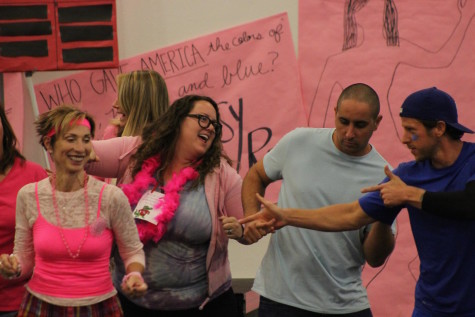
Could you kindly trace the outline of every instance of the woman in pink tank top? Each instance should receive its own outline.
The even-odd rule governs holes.
[[[41,138],[40,142],[47,151],[55,165],[55,171],[50,177],[36,183],[28,184],[21,188],[17,196],[15,244],[13,254],[2,254],[0,258],[0,272],[3,277],[12,279],[33,274],[26,287],[27,291],[17,316],[124,316],[113,285],[109,269],[109,260],[113,244],[117,245],[120,254],[124,262],[125,274],[121,287],[122,291],[132,296],[141,296],[146,292],[147,286],[142,277],[145,263],[143,246],[140,241],[127,198],[119,188],[104,183],[86,174],[84,168],[92,148],[91,141],[94,135],[95,123],[89,115],[75,108],[67,106],[60,106],[41,115],[35,123],[37,132]]]

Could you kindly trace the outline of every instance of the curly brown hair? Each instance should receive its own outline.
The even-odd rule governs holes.
[[[140,171],[145,160],[156,155],[160,157],[160,166],[158,170],[159,178],[163,177],[164,172],[170,165],[173,158],[181,130],[181,124],[193,108],[196,102],[201,101],[207,101],[212,105],[216,112],[216,120],[220,123],[220,116],[217,103],[211,97],[196,95],[187,95],[176,100],[158,120],[146,126],[142,134],[142,138],[143,142],[133,157],[134,163],[132,173],[134,177]],[[220,164],[221,158],[223,158],[231,165],[231,160],[224,152],[221,139],[222,131],[218,130],[211,146],[201,159],[201,163],[196,168],[200,176],[192,183],[191,189],[203,183],[206,175],[211,172]]]

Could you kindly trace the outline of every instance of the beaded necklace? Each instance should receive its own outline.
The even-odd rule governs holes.
[[[68,253],[71,258],[75,259],[79,256],[81,249],[85,242],[88,236],[90,228],[89,223],[89,204],[88,200],[87,185],[88,177],[86,174],[84,177],[84,188],[85,210],[85,221],[86,229],[82,240],[78,247],[78,248],[75,254],[73,254],[69,245],[65,237],[62,225],[60,220],[56,197],[56,174],[54,173],[51,178],[52,194],[53,205],[57,223],[58,228],[62,241],[66,248]]]

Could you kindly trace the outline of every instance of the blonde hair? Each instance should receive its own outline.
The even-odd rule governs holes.
[[[127,73],[118,75],[117,79],[118,89],[118,105],[127,117],[127,121],[123,129],[121,136],[132,136],[141,135],[143,129],[146,124],[156,121],[166,110],[169,105],[169,100],[167,88],[165,81],[160,74],[152,70],[146,70],[144,71],[134,71]]]
[[[91,116],[85,112],[70,105],[61,105],[51,110],[41,114],[34,123],[36,127],[36,131],[40,139],[40,143],[45,149],[44,138],[54,129],[55,133],[51,137],[51,145],[54,145],[58,135],[62,135],[68,131],[71,127],[71,122],[79,121],[84,119],[89,121],[91,136],[94,137],[95,127],[95,123]]]

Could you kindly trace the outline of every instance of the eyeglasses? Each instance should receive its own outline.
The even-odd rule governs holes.
[[[221,131],[222,125],[218,122],[214,120],[211,120],[208,116],[197,114],[188,114],[187,117],[189,117],[196,118],[200,127],[205,129],[209,127],[211,125],[213,126],[216,134],[217,134]]]

